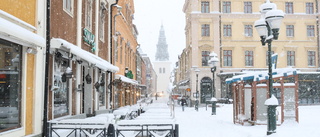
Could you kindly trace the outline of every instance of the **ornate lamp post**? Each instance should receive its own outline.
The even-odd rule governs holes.
[[[198,111],[199,99],[198,100],[199,96],[198,85],[198,75],[200,71],[197,67],[195,70],[196,74],[196,99],[195,106],[195,110]]]
[[[271,52],[271,44],[273,39],[276,40],[278,39],[279,31],[282,19],[284,18],[284,14],[282,10],[277,10],[277,8],[276,4],[272,3],[271,4],[269,0],[266,0],[266,3],[265,3],[260,6],[261,18],[262,19],[256,20],[254,25],[257,31],[260,36],[262,45],[265,46],[266,43],[268,43],[268,62],[269,88],[269,97],[270,99],[273,93],[273,84],[272,73]],[[276,105],[268,105],[268,128],[267,135],[269,135],[276,132]]]
[[[212,104],[212,111],[211,115],[216,115],[216,103],[217,99],[214,97],[215,93],[215,80],[214,82],[215,78],[216,64],[216,63],[220,61],[219,60],[216,53],[213,51],[212,51],[209,56],[210,57],[210,61],[209,59],[208,63],[211,68],[212,76],[213,80],[211,81],[213,81],[212,85],[213,83],[212,90],[212,96],[211,100]]]

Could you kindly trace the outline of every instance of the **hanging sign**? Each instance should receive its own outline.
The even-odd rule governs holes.
[[[91,49],[93,53],[95,50],[95,37],[90,31],[85,28],[84,27],[83,32],[84,36],[83,37],[84,41],[91,46],[93,47]]]
[[[277,68],[276,64],[277,66],[277,62],[278,54],[276,53],[272,55],[271,58],[272,65],[272,69],[276,69]]]

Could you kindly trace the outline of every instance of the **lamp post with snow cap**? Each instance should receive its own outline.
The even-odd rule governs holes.
[[[220,61],[219,60],[216,53],[213,51],[212,51],[209,56],[210,58],[208,62],[208,63],[211,68],[212,76],[213,76],[212,79],[213,77],[212,82],[213,82],[212,85],[212,92],[211,96],[212,94],[211,98],[212,97],[210,101],[212,102],[212,111],[211,115],[216,115],[216,105],[217,99],[214,97],[215,93],[215,75],[216,67],[216,63]]]
[[[268,64],[269,86],[268,84],[269,92],[269,98],[271,99],[273,91],[272,67],[271,54],[271,44],[273,39],[276,40],[278,39],[279,31],[282,20],[284,18],[284,14],[282,10],[277,10],[277,8],[276,4],[272,3],[271,4],[269,0],[266,0],[266,2],[260,6],[261,17],[262,18],[256,21],[255,21],[254,25],[257,31],[260,36],[262,45],[265,46],[266,43],[268,43]],[[267,103],[267,101],[266,101],[265,105],[268,105],[268,128],[267,135],[269,135],[276,132],[276,105],[273,103]]]

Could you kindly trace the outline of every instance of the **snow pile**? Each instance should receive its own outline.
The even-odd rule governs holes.
[[[269,106],[270,105],[278,106],[279,105],[278,102],[277,98],[273,95],[272,94],[271,98],[270,98],[265,101],[265,105]]]

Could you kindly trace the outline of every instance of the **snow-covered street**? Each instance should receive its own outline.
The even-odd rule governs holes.
[[[181,107],[182,106],[176,105],[175,110],[175,117],[179,126],[179,133],[180,137],[266,137],[267,125],[244,126],[237,124],[233,124],[233,119],[232,104],[218,104],[217,111],[216,109],[217,115],[211,115],[211,108],[200,107],[199,111],[195,111],[194,107],[186,107],[184,112]],[[320,105],[316,106],[299,106],[299,124],[294,122],[286,122],[280,126],[277,126],[277,133],[267,137],[320,137]],[[166,98],[158,98],[158,100],[154,99],[154,103],[165,103],[169,100]]]

